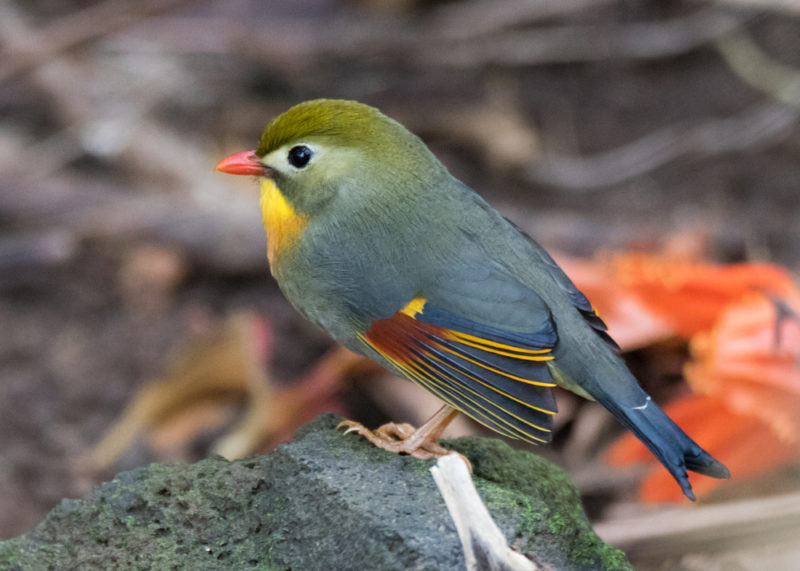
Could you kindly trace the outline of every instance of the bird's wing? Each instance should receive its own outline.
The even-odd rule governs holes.
[[[549,308],[534,291],[489,271],[471,272],[471,279],[452,279],[438,282],[433,296],[416,298],[390,317],[373,321],[361,339],[401,374],[432,392],[447,403],[501,434],[531,442],[545,442],[551,439],[552,417],[557,409],[552,389],[555,385],[548,368],[557,337]]]
[[[617,343],[607,334],[607,326],[588,299],[574,284],[553,259],[548,252],[529,235],[512,221],[506,218],[510,225],[515,229],[526,239],[541,262],[548,268],[548,272],[573,305],[581,314],[589,326],[616,351],[620,349]]]

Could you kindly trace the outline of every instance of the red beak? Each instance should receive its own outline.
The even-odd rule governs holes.
[[[215,170],[228,174],[241,175],[269,176],[270,169],[260,161],[253,150],[234,154],[224,159],[216,165]]]

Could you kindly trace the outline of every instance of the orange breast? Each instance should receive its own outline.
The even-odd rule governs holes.
[[[274,273],[279,257],[293,246],[307,222],[306,218],[298,214],[286,200],[274,181],[265,178],[261,185],[261,196],[260,201],[263,221],[267,236],[267,253],[269,261]]]

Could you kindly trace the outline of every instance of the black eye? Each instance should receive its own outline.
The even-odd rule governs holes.
[[[307,165],[314,153],[307,146],[301,145],[290,148],[288,155],[288,162],[293,166],[297,168],[302,168]]]

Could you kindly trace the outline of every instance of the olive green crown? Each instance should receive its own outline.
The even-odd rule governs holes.
[[[392,131],[408,133],[403,127],[383,114],[375,108],[355,101],[326,99],[317,99],[298,104],[277,117],[265,128],[256,154],[262,157],[289,142],[313,139],[334,139],[338,145],[355,146],[373,143],[379,141]]]

